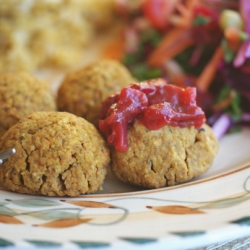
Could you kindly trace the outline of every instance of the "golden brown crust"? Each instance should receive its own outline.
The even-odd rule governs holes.
[[[53,96],[51,90],[50,85],[46,82],[38,79],[24,72],[15,72],[17,73],[4,74],[0,75],[0,133],[0,137],[14,124],[18,122],[20,118],[24,117],[26,115],[35,111],[56,111],[56,104]]]
[[[115,175],[122,181],[148,188],[156,188],[173,185],[185,182],[198,176],[208,170],[218,150],[218,142],[211,129],[208,125],[204,124],[200,130],[195,129],[193,126],[184,128],[166,126],[161,129],[155,131],[146,129],[143,125],[136,121],[129,129],[128,133],[129,147],[128,151],[124,153],[112,149],[112,169]]]
[[[35,112],[22,119],[5,134],[0,142],[0,151],[9,148],[16,148],[16,153],[3,163],[0,169],[0,184],[10,190],[22,193],[37,194],[52,196],[75,196],[81,194],[94,192],[100,189],[106,175],[107,169],[110,159],[109,152],[104,141],[94,126],[82,118],[77,117],[72,114],[60,112]]]
[[[134,80],[129,72],[120,62],[113,60],[99,60],[76,72],[74,72],[66,76],[58,91],[57,104],[59,111],[66,111],[82,117],[97,126],[102,103],[105,100],[111,95],[119,91],[134,81]]]

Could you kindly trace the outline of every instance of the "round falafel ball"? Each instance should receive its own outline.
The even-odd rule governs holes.
[[[114,60],[103,59],[92,63],[84,68],[70,74],[66,76],[58,90],[57,105],[59,111],[66,111],[82,117],[92,123],[97,127],[99,119],[102,103],[105,100],[111,95],[119,91],[130,84],[134,79],[129,72],[128,69],[119,62]]]
[[[124,182],[148,188],[158,188],[166,186],[170,186],[188,181],[204,173],[211,165],[218,150],[218,142],[211,129],[208,125],[204,124],[199,130],[192,126],[181,128],[167,125],[158,130],[149,130],[138,121],[136,121],[128,127],[128,136],[129,146],[128,151],[122,152],[112,149],[112,162],[111,167],[115,175]]]
[[[0,133],[0,137],[13,125],[26,115],[36,111],[56,111],[56,103],[49,84],[42,80],[36,78],[24,72],[17,72],[15,73],[9,73],[0,75]]]
[[[9,190],[21,193],[36,194],[51,196],[75,196],[80,194],[91,193],[100,189],[105,177],[110,160],[109,151],[104,140],[93,124],[90,123],[84,119],[65,112],[34,112],[21,119],[18,123],[13,126],[5,133],[0,142],[0,152],[10,148],[16,148],[16,153],[4,162],[0,169],[0,185]]]

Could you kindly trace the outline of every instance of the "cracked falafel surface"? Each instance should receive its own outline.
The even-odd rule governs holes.
[[[0,151],[9,148],[16,148],[16,154],[6,160],[0,168],[0,185],[10,190],[22,193],[47,195],[48,196],[74,196],[82,194],[95,192],[100,189],[105,177],[110,160],[109,151],[105,142],[95,127],[84,119],[65,112],[35,112],[23,118],[16,124],[7,131],[0,142]]]
[[[170,126],[165,126],[158,130],[149,130],[137,120],[133,124],[128,127],[128,135],[129,147],[126,152],[122,152],[118,151],[113,148],[111,153],[112,157],[111,167],[115,175],[124,182],[147,188],[158,188],[166,186],[170,186],[188,181],[200,175],[209,169],[218,150],[218,142],[211,129],[208,125],[204,124],[199,130],[191,126],[183,128]]]
[[[84,118],[98,127],[99,115],[101,110],[102,102],[107,99],[110,95],[114,94],[130,84],[134,79],[126,67],[117,61],[108,59],[103,59],[93,62],[80,70],[71,73],[66,76],[58,90],[57,101],[58,110],[69,112]]]
[[[42,80],[36,78],[27,73],[23,72],[13,72],[13,73],[0,74],[0,133],[0,137],[13,125],[18,122],[21,118],[30,113],[37,111],[56,111],[56,103],[49,84]]]

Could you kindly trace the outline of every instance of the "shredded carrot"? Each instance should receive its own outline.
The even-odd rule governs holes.
[[[227,27],[225,30],[224,34],[226,38],[232,41],[239,42],[240,40],[240,30],[239,30],[234,27]]]
[[[235,97],[236,93],[233,89],[228,96],[228,97],[224,99],[220,102],[212,106],[212,109],[215,111],[220,111],[228,107],[229,107],[232,102],[234,97]]]
[[[191,24],[190,19],[188,19],[185,17],[183,17],[179,15],[175,14],[176,15],[172,15],[169,17],[169,21],[173,26],[181,28],[190,28]]]
[[[193,14],[193,9],[200,4],[200,0],[187,0],[185,3],[181,2],[181,1],[176,4],[176,10],[179,12],[175,14],[172,14],[169,18],[169,22],[173,25],[177,27],[187,27],[185,28],[191,27],[192,23],[192,17],[193,19],[192,12]]]
[[[172,78],[170,80],[172,84],[182,88],[187,88],[185,87],[190,86],[190,82],[195,84],[196,80],[197,79],[193,76],[188,76],[185,74],[179,74],[172,76]]]
[[[189,11],[191,10],[187,8],[184,4],[180,2],[180,3],[177,4],[176,8],[179,12],[181,14],[182,18],[188,21],[189,23],[190,21],[192,16],[192,12]]]
[[[192,37],[191,33],[189,29],[176,28],[168,32],[159,45],[152,53],[149,57],[147,61],[147,63],[151,66],[157,66],[161,65],[164,61],[168,60],[173,57],[177,55],[187,48],[188,47],[194,44],[194,41]]]
[[[108,59],[112,59],[116,60],[121,61],[125,53],[125,40],[123,36],[124,35],[119,34],[117,38],[115,38],[107,43],[106,46],[104,46],[102,53],[102,57]]]
[[[199,0],[188,0],[186,4],[188,10],[190,10],[190,13],[196,6],[201,5],[201,1]]]
[[[183,88],[187,87],[186,86],[185,81],[185,74],[178,74],[171,76],[169,79],[170,83],[171,83],[176,86]]]
[[[196,84],[197,89],[201,92],[206,92],[210,85],[214,77],[217,70],[217,68],[223,57],[223,50],[222,46],[218,46],[214,54],[208,63],[205,67],[201,74],[198,78]]]
[[[224,32],[224,35],[228,43],[229,47],[233,50],[237,51],[241,43],[241,39],[240,34],[241,31],[237,29],[234,27],[227,27]]]

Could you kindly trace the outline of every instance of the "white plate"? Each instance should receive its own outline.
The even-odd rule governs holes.
[[[103,250],[128,249],[184,249],[213,244],[221,241],[250,235],[250,129],[245,129],[240,133],[226,136],[220,142],[220,149],[213,165],[207,173],[192,181],[181,185],[153,190],[141,190],[132,186],[123,184],[114,178],[110,172],[105,184],[103,191],[93,195],[85,195],[73,198],[60,198],[26,195],[0,190],[0,246],[10,246],[6,249],[39,249],[43,247],[47,249],[99,249]]]

